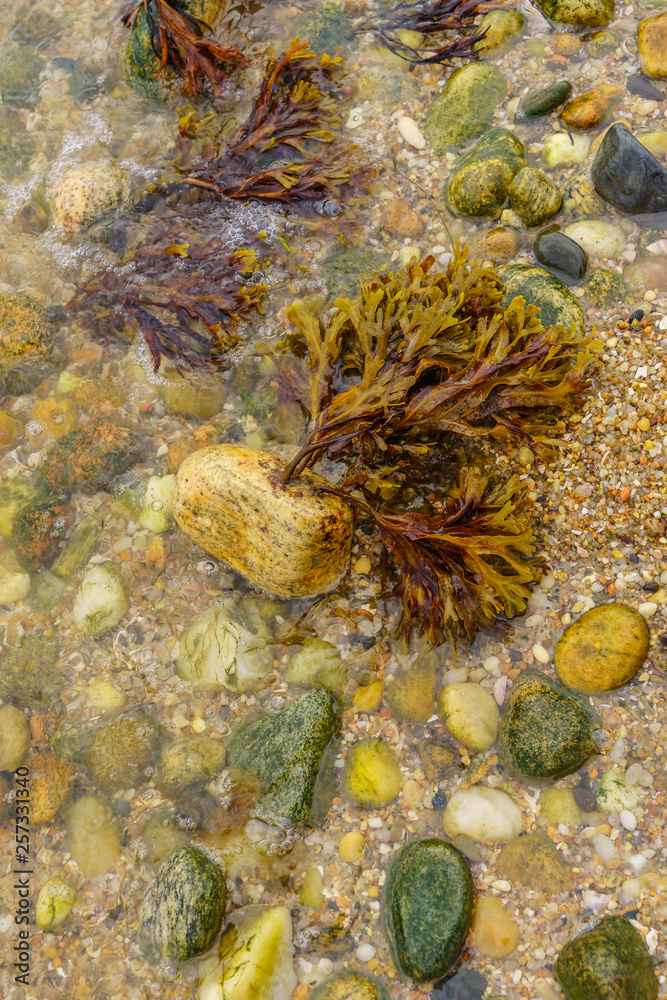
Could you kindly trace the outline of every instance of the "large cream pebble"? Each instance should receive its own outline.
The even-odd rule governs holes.
[[[457,790],[450,799],[445,810],[443,822],[445,832],[451,839],[462,834],[475,842],[504,843],[514,839],[523,831],[523,817],[516,803],[503,791],[482,786],[474,786],[469,788]]]
[[[496,739],[500,723],[500,714],[498,706],[493,696],[487,689],[476,683],[450,683],[440,693],[438,700],[438,714],[445,723],[449,732],[467,748],[477,751],[487,750],[492,746]]]
[[[14,771],[20,764],[30,742],[29,727],[26,717],[20,709],[10,705],[0,708],[0,771]]]

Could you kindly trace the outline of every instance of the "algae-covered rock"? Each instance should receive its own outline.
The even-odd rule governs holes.
[[[545,17],[558,25],[562,24],[576,27],[591,28],[603,27],[610,23],[614,17],[615,5],[614,0],[535,0],[535,5]]]
[[[224,765],[226,756],[224,744],[220,740],[216,740],[205,734],[197,735],[177,740],[162,749],[158,768],[157,785],[164,794],[171,797],[177,796],[191,786],[204,783],[218,774]]]
[[[525,123],[550,113],[555,110],[568,99],[572,91],[572,84],[566,80],[562,80],[550,84],[536,91],[533,91],[520,100],[513,119],[518,123]]]
[[[521,836],[507,844],[500,851],[497,861],[497,871],[500,876],[504,876],[517,885],[527,889],[554,894],[572,890],[573,874],[556,845],[544,834],[532,833]]]
[[[58,698],[64,684],[64,678],[61,671],[56,665],[59,655],[60,645],[53,640],[28,635],[20,647],[5,646],[2,651],[2,667],[0,671],[0,696],[4,701],[23,707],[34,709],[44,705],[49,705]]]
[[[415,723],[422,723],[427,721],[434,712],[436,685],[436,673],[435,664],[427,664],[408,671],[404,671],[396,677],[388,688],[386,698],[394,714],[400,719]]]
[[[53,572],[63,578],[68,578],[86,563],[95,548],[103,530],[103,521],[100,516],[91,514],[86,516],[75,528],[70,537],[66,547],[53,564]]]
[[[559,189],[547,175],[542,172],[531,167],[523,167],[513,178],[508,191],[510,205],[525,226],[538,226],[545,222],[559,211],[562,201],[562,196]]]
[[[647,656],[650,640],[650,632],[645,619],[633,608],[620,602],[613,602],[590,609],[568,627],[557,642],[554,653],[554,666],[562,683],[574,691],[586,694],[607,692],[619,688],[628,683],[640,670]]]
[[[257,776],[263,793],[262,805],[272,816],[293,823],[309,822],[311,816],[319,773],[322,766],[328,767],[331,763],[324,750],[338,731],[339,719],[336,699],[329,691],[313,690],[300,697],[279,713],[262,713],[243,719],[234,726],[227,745],[227,762],[230,767],[243,769]]]
[[[626,810],[633,811],[641,802],[641,792],[636,786],[630,785],[623,771],[616,767],[611,767],[603,774],[595,794],[595,800],[597,808],[604,813],[620,813]]]
[[[562,185],[563,205],[563,215],[568,222],[586,219],[590,220],[598,218],[603,212],[605,208],[604,203],[594,190],[587,172],[576,174]]]
[[[117,814],[108,799],[87,795],[78,799],[69,806],[65,812],[65,822],[67,830],[66,846],[85,878],[93,878],[103,873],[116,864],[121,853],[121,831]]]
[[[404,975],[419,982],[436,979],[446,974],[460,954],[472,922],[474,897],[474,884],[467,862],[453,846],[435,838],[414,840],[400,849],[389,868],[381,901],[381,921],[396,965]]]
[[[4,106],[0,110],[0,172],[5,179],[11,180],[23,173],[35,151],[35,145],[31,135],[20,128],[18,120],[13,118]]]
[[[592,929],[583,933],[567,944],[557,958],[555,967],[557,979],[570,1000],[657,1000],[659,993],[657,973],[644,939],[628,920],[620,916],[606,916]]]
[[[289,1000],[298,984],[293,964],[292,924],[289,910],[284,906],[263,907],[257,906],[235,911],[222,935],[215,955],[205,961],[200,968],[201,976],[197,991],[197,1000]]]
[[[13,533],[13,522],[17,513],[29,505],[38,503],[47,498],[45,483],[39,477],[27,478],[16,476],[5,482],[0,490],[0,535],[10,540]]]
[[[521,36],[524,28],[525,18],[519,10],[491,10],[484,15],[475,29],[476,34],[484,34],[484,38],[474,44],[473,51],[480,54],[485,54],[493,51],[495,56],[499,54],[497,50],[504,48],[512,40]]]
[[[13,705],[5,705],[0,710],[0,771],[15,771],[20,764],[30,743],[30,733],[27,719],[23,711]]]
[[[315,486],[328,484],[324,478],[309,471],[285,483],[286,463],[270,452],[227,444],[220,444],[201,449],[185,459],[179,470],[171,500],[176,522],[190,539],[264,591],[278,597],[291,598],[316,596],[336,586],[347,569],[353,525],[350,506],[337,497],[315,492]]]
[[[398,796],[401,786],[401,773],[397,758],[391,748],[379,738],[369,737],[352,745],[348,752],[342,777],[342,785],[347,795],[354,801],[368,808],[378,808],[391,802]]]
[[[473,149],[459,160],[450,176],[446,191],[446,198],[453,211],[463,216],[495,218],[500,212],[507,197],[512,179],[524,165],[524,151],[522,143],[514,134],[504,129],[495,129],[480,140]]]
[[[12,542],[18,561],[26,570],[33,571],[52,566],[75,515],[69,497],[53,497],[39,503],[26,505],[14,515],[12,526]]]
[[[427,780],[431,782],[436,783],[450,776],[457,762],[457,757],[451,748],[438,743],[431,739],[422,739],[418,745],[419,754]]]
[[[227,891],[224,871],[203,850],[184,845],[175,851],[162,866],[158,874],[145,893],[139,908],[138,941],[143,952],[152,963],[162,959],[183,962],[208,950],[219,933],[226,905]]]
[[[317,6],[297,18],[292,29],[292,37],[298,37],[308,42],[312,50],[319,53],[324,52],[332,54],[342,45],[352,42],[355,38],[350,19],[344,10],[342,5],[334,2],[320,2]]]
[[[586,330],[586,322],[584,313],[576,298],[571,294],[563,283],[546,270],[528,265],[509,265],[501,269],[501,277],[505,290],[503,304],[507,307],[515,297],[520,296],[528,303],[540,308],[540,320],[545,328],[561,324],[567,331],[573,327],[578,334],[583,335]]]
[[[143,785],[148,781],[147,769],[153,765],[162,733],[161,727],[153,717],[143,712],[122,715],[98,729],[90,746],[82,757],[82,762],[91,773],[96,783],[102,790],[111,792]]]
[[[45,612],[49,612],[61,606],[64,602],[71,588],[68,584],[53,572],[46,570],[31,576],[30,589],[27,598],[27,602],[33,610]]]
[[[643,19],[639,24],[637,30],[637,37],[639,52],[641,57],[643,74],[648,77],[661,78],[667,77],[667,12],[662,12]]]
[[[483,841],[491,843],[502,843],[512,840],[523,831],[523,815],[512,798],[503,790],[481,786],[457,789],[448,801],[444,814],[443,823],[445,833],[452,839],[464,835],[477,844]]]
[[[40,75],[45,66],[44,62],[34,50],[18,45],[3,46],[2,58],[0,66],[0,93],[3,103],[8,105],[29,106],[34,104],[38,98]]]
[[[140,855],[148,864],[161,864],[180,847],[189,845],[190,835],[183,827],[179,825],[174,816],[167,810],[162,809],[151,813],[141,833],[142,846],[140,850]]]
[[[498,752],[504,767],[524,780],[543,780],[562,777],[575,771],[599,751],[592,734],[601,728],[600,720],[587,702],[544,674],[529,669],[514,682],[503,712],[498,741]]]
[[[35,922],[44,932],[51,932],[65,921],[71,911],[76,898],[76,890],[68,885],[60,878],[56,876],[49,879],[40,889],[35,908]]]
[[[130,606],[120,568],[114,562],[108,561],[92,567],[88,570],[77,592],[72,610],[72,614],[77,626],[89,636],[99,636],[119,624]]]
[[[341,692],[347,682],[347,670],[336,646],[314,636],[308,636],[290,659],[285,676],[286,681],[290,684],[307,687],[321,687],[336,692]]]
[[[587,55],[594,59],[602,59],[612,54],[616,49],[620,47],[625,37],[622,29],[618,28],[613,28],[608,30],[596,32],[584,45],[584,49]]]
[[[507,95],[507,82],[500,70],[492,64],[481,61],[469,63],[451,73],[441,93],[428,108],[425,121],[425,131],[434,153],[439,155],[471,139],[478,138],[488,129],[495,110]]]
[[[193,622],[180,639],[180,650],[176,662],[181,679],[195,682],[202,691],[220,691],[225,688],[234,691],[258,690],[264,686],[263,679],[273,667],[273,655],[271,638],[265,623],[255,611],[251,602],[236,604],[232,601],[226,601],[220,606],[214,606]]]
[[[390,1000],[389,993],[383,984],[372,976],[356,970],[348,970],[323,981],[309,994],[309,1000]]]
[[[56,493],[80,492],[88,494],[110,489],[113,483],[142,457],[143,442],[135,432],[108,421],[103,421],[74,430],[60,438],[49,451],[40,470],[43,477],[49,482]]]
[[[76,773],[69,763],[51,750],[46,750],[30,756],[30,776],[31,822],[37,826],[52,822],[68,795]]]
[[[52,374],[63,361],[54,326],[45,310],[27,294],[2,292],[0,296],[0,395],[20,395],[32,391],[39,383]]]
[[[359,288],[362,281],[373,277],[375,273],[387,273],[393,270],[391,258],[388,254],[372,249],[341,247],[327,257],[322,263],[322,270],[326,280],[330,298],[340,295],[356,296],[359,292]]]
[[[620,275],[603,268],[599,268],[592,271],[584,282],[585,299],[591,305],[598,308],[605,308],[618,307],[628,301],[629,289]]]

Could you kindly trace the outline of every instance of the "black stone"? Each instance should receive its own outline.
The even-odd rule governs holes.
[[[594,187],[599,196],[618,210],[627,214],[655,214],[667,211],[667,169],[620,123],[615,123],[607,131],[593,162],[591,174]]]
[[[564,103],[572,93],[572,86],[569,81],[561,80],[529,94],[520,101],[515,113],[514,120],[518,123],[523,123],[548,114]]]
[[[437,811],[444,811],[447,805],[447,797],[445,792],[439,789],[434,795],[432,801],[432,807]]]
[[[579,280],[585,275],[588,261],[586,253],[580,245],[557,229],[548,229],[539,233],[533,245],[533,252],[536,260],[544,267],[552,271],[562,280],[573,282]]]
[[[665,99],[665,92],[656,87],[640,74],[628,76],[626,84],[629,93],[641,96],[646,99],[652,99],[662,101]]]
[[[482,1000],[488,985],[487,981],[483,975],[477,971],[463,968],[453,977],[445,981],[439,981],[430,995],[430,1000]]]

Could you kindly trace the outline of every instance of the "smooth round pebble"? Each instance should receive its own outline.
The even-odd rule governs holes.
[[[550,653],[540,644],[535,643],[532,648],[532,654],[537,661],[542,664],[547,664],[550,660]]]
[[[495,741],[500,723],[500,713],[493,695],[479,684],[466,682],[449,684],[441,691],[438,700],[438,714],[445,723],[449,732],[465,746],[470,749],[480,751],[489,749]]]
[[[554,664],[560,680],[571,690],[587,694],[612,691],[630,682],[642,666],[648,651],[650,636],[644,617],[633,608],[619,601],[594,607],[585,613],[566,630],[555,645]]]
[[[475,786],[465,789],[459,789],[451,796],[443,817],[443,827],[450,839],[462,834],[475,842],[503,843],[513,840],[523,831],[523,816],[513,799],[503,791],[482,786]]]
[[[637,828],[637,820],[634,814],[628,810],[623,810],[619,816],[621,823],[625,829],[631,832]]]
[[[657,603],[653,602],[644,602],[638,606],[638,611],[646,620],[654,616],[656,612],[658,607]]]
[[[626,244],[626,237],[621,229],[611,224],[596,220],[591,220],[573,223],[564,230],[565,235],[580,245],[590,258],[605,259],[612,258],[623,250]]]
[[[425,137],[414,120],[407,116],[401,116],[396,123],[397,128],[400,134],[407,144],[417,149],[422,149],[426,146],[426,141]]]
[[[356,955],[359,960],[363,962],[369,962],[375,957],[375,950],[373,946],[367,943],[364,943],[359,946],[356,951]]]
[[[356,862],[362,859],[366,842],[364,835],[359,831],[349,831],[341,840],[338,849],[338,853],[341,859],[346,862]]]

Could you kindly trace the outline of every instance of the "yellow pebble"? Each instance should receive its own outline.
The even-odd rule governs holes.
[[[370,560],[366,555],[356,560],[354,567],[354,571],[359,575],[366,575],[370,574],[372,566]]]
[[[315,908],[320,906],[324,899],[323,884],[323,878],[318,868],[310,867],[306,873],[304,878],[302,887],[298,894],[303,905]]]
[[[366,686],[358,688],[353,695],[352,707],[352,711],[356,713],[367,713],[376,710],[382,701],[383,689],[383,682],[379,679]]]
[[[650,430],[650,422],[647,417],[643,417],[638,421],[637,426],[640,431],[645,432]]]
[[[352,831],[344,835],[339,845],[338,852],[341,859],[347,862],[357,862],[362,859],[366,842],[364,835],[358,831]],[[375,894],[377,895],[377,889]]]

